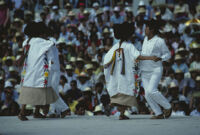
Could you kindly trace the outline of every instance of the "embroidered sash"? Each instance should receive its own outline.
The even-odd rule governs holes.
[[[115,69],[116,59],[116,52],[120,52],[118,53],[122,52],[122,67],[121,74],[124,75],[125,73],[125,59],[124,52],[123,48],[120,48],[115,50],[111,59],[108,63],[104,65],[104,68],[108,68],[107,67],[111,65],[109,64],[112,64],[111,73],[109,74],[113,75],[114,67]]]

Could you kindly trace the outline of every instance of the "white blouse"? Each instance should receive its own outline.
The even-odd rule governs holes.
[[[52,41],[43,39],[41,38],[32,38],[29,43],[30,47],[29,50],[28,55],[25,61],[22,73],[22,86],[31,87],[36,87],[40,88],[49,87],[51,86],[52,74],[52,68],[56,69],[54,68],[56,67],[52,67],[53,62],[52,62],[51,58],[47,57],[49,56],[49,51],[54,45],[54,43]],[[26,46],[27,42],[27,40],[26,39],[23,43],[23,47]]]
[[[133,44],[127,42],[123,42],[121,46],[122,49],[123,47],[124,55],[125,73],[126,74],[121,74],[122,68],[122,64],[123,64],[122,60],[123,58],[121,53],[120,56],[118,52],[117,51],[115,58],[115,67],[113,71],[113,74],[111,74],[112,66],[112,64],[111,64],[107,67],[104,68],[104,73],[106,82],[106,86],[109,94],[111,97],[119,93],[125,94],[128,95],[134,95],[135,84],[134,71],[133,73],[134,67],[134,65],[135,61],[140,54],[138,50],[135,48]],[[113,54],[119,47],[119,43],[116,43],[107,53],[104,58],[104,65],[105,65],[112,59],[113,55]]]

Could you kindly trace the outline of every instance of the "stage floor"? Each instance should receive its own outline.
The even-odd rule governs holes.
[[[28,118],[31,120],[22,122],[16,117],[0,117],[0,135],[200,135],[200,117],[172,117],[168,119],[160,120],[151,120],[149,115],[132,115],[130,120],[126,120],[122,121],[118,120],[118,117],[113,116],[109,117],[103,116],[76,116],[72,115],[74,116],[69,116],[63,119],[59,118],[60,119],[48,119],[44,120],[38,119],[34,119],[31,117]]]

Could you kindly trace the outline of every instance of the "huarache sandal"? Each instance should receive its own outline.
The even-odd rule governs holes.
[[[119,120],[126,120],[130,119],[130,118],[124,115],[120,115],[119,118]]]
[[[28,119],[25,115],[19,114],[18,117],[21,121],[27,121]]]
[[[35,112],[33,115],[34,118],[47,118],[45,116],[40,113],[36,114]]]

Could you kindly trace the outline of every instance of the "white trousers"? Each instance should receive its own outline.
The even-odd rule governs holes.
[[[55,113],[59,114],[64,111],[68,109],[69,108],[66,103],[65,103],[61,97],[60,97],[58,88],[60,79],[60,72],[54,72],[52,75],[52,86],[58,97],[59,97],[57,101],[54,103],[50,105],[50,112],[49,112],[50,114],[53,113],[57,112]]]
[[[159,69],[154,69],[154,71],[144,71],[141,73],[141,77],[143,85],[145,92],[145,97],[152,110],[154,111],[155,115],[159,115],[163,113],[161,110],[160,106],[161,106],[165,109],[170,109],[171,107],[170,103],[168,101],[158,90],[158,88],[157,88],[162,76],[162,68],[157,68]]]

